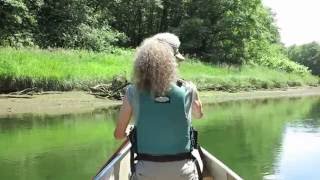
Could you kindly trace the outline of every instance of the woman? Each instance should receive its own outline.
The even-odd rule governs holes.
[[[195,87],[192,83],[185,82],[177,79],[177,63],[176,58],[183,61],[183,57],[178,50],[180,43],[178,37],[169,33],[160,33],[144,41],[137,50],[134,66],[134,85],[129,86],[123,101],[114,135],[118,139],[122,139],[126,137],[126,130],[132,116],[134,117],[136,134],[136,147],[138,162],[135,167],[135,172],[131,178],[141,180],[145,179],[192,180],[198,179],[197,169],[194,162],[189,155],[192,149],[191,144],[190,130],[191,126],[191,114],[196,118],[201,118],[203,114],[201,102]]]

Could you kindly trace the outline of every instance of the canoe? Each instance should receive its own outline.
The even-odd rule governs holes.
[[[93,176],[93,180],[129,180],[130,174],[130,152],[131,144],[127,139],[117,150],[105,164],[98,172],[94,178]],[[202,149],[204,155],[203,160],[204,163],[200,165],[202,170],[203,170],[203,174],[204,180],[241,180],[243,179],[239,176],[224,164],[211,154],[203,148]],[[199,154],[192,152],[198,158],[200,157]]]

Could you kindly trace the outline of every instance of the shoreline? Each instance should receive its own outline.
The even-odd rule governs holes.
[[[74,113],[80,113],[91,112],[97,109],[105,109],[121,105],[121,101],[110,100],[103,98],[96,98],[95,96],[91,95],[84,91],[70,91],[68,92],[47,92],[46,94],[29,96],[11,96],[7,94],[0,94],[0,118],[22,115],[24,114],[53,115],[58,115]],[[200,97],[203,103],[204,104],[210,104],[231,101],[259,99],[279,98],[288,97],[318,96],[320,96],[320,87],[300,87],[296,88],[289,88],[285,90],[281,89],[248,91],[233,93],[218,91],[200,91]]]

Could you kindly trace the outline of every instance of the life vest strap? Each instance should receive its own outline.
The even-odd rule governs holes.
[[[149,161],[158,162],[166,162],[179,161],[189,159],[193,159],[193,157],[191,153],[189,152],[187,153],[182,153],[171,155],[158,155],[160,156],[147,154],[138,153],[136,159],[139,160]]]

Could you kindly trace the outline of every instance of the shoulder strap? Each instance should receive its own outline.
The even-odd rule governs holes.
[[[205,172],[206,165],[204,164],[206,164],[204,154],[201,147],[198,142],[198,131],[193,127],[192,126],[190,131],[191,135],[191,142],[192,148],[198,150],[200,157],[201,160],[203,164],[203,171],[201,171],[200,165],[197,158],[194,156],[193,155],[193,159],[195,163],[197,170],[199,178],[199,180],[202,180],[203,178],[203,172]]]

